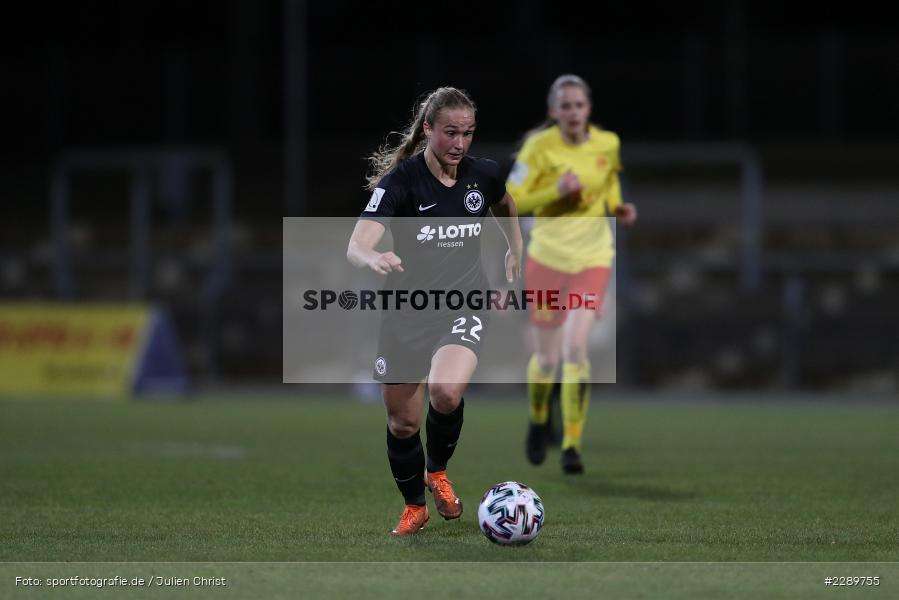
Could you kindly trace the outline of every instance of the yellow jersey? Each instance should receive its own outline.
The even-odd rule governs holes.
[[[566,143],[557,124],[535,134],[527,139],[521,149],[506,184],[507,190],[514,200],[520,214],[533,212],[535,217],[528,248],[529,255],[544,265],[564,273],[576,273],[591,267],[611,267],[614,257],[614,239],[607,218],[582,219],[578,217],[610,217],[622,201],[618,173],[621,169],[619,152],[620,140],[615,133],[590,126],[587,140],[577,146]],[[576,205],[556,203],[560,198],[556,186],[561,176],[569,169],[577,176],[582,186],[580,203]]]

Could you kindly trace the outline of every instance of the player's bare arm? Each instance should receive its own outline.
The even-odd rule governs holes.
[[[505,264],[507,281],[511,283],[521,277],[521,272],[523,245],[516,205],[508,191],[501,201],[493,206],[491,210],[507,241],[509,248],[506,253]]]
[[[367,267],[379,274],[386,274],[393,271],[403,272],[402,261],[393,251],[381,253],[374,249],[383,236],[385,229],[383,224],[370,220],[359,220],[356,225],[348,245],[347,258],[351,264],[357,267]]]

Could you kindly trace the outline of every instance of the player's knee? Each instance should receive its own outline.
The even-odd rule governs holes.
[[[560,352],[537,352],[536,354],[539,367],[543,371],[555,370],[557,368],[560,361]]]
[[[563,349],[563,357],[566,363],[580,363],[586,361],[587,357],[587,349],[586,344],[576,343],[568,343]]]
[[[412,416],[402,416],[398,415],[388,417],[388,426],[392,435],[399,439],[404,439],[410,437],[420,430],[420,424],[419,420]]]
[[[464,386],[457,384],[441,382],[429,384],[429,388],[430,402],[438,412],[448,414],[458,407],[463,393]]]

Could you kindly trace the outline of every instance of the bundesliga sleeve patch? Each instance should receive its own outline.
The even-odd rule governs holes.
[[[527,165],[521,161],[516,161],[509,175],[509,180],[516,185],[522,185],[527,175],[528,169]]]
[[[365,209],[365,212],[376,212],[386,190],[382,188],[375,188]]]

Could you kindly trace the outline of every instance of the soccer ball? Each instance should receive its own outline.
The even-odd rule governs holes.
[[[543,525],[545,513],[541,499],[534,490],[519,482],[509,481],[494,485],[483,495],[478,511],[478,520],[481,531],[492,542],[505,545],[524,545],[535,539]]]

